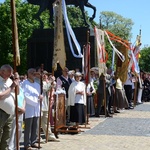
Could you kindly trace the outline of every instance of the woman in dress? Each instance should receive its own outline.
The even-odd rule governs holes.
[[[85,107],[84,107],[86,104],[86,97],[85,84],[79,80],[83,79],[82,78],[82,74],[80,72],[76,72],[75,75],[75,81],[71,83],[71,84],[68,91],[68,96],[69,94],[68,101],[68,106],[70,106],[70,120],[71,122],[75,122],[76,123],[76,127],[78,127],[79,124],[84,124],[85,122]]]

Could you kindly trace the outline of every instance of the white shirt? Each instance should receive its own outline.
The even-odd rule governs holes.
[[[75,81],[73,82],[72,82],[69,88],[68,95],[69,93],[68,102],[68,106],[74,106],[75,103],[78,103],[86,105],[86,99],[85,84],[83,82],[79,81],[80,82]],[[83,90],[84,94],[84,95],[79,94],[75,94],[78,92],[82,92]]]
[[[61,88],[63,83],[62,82],[60,78],[58,76],[56,84],[56,89],[59,88]],[[63,77],[65,76],[61,75],[66,81],[68,81],[68,77]]]
[[[132,75],[129,73],[127,75],[126,83],[125,81],[124,85],[133,85],[132,81],[131,80]]]
[[[95,88],[94,87],[93,80],[91,80],[91,81],[87,86],[87,93],[90,93],[91,96],[93,92],[94,94],[95,92]],[[91,90],[92,87],[92,92]]]
[[[116,82],[116,89],[123,89],[122,81],[121,81],[119,77]]]
[[[48,96],[50,89],[51,85],[50,82],[48,83],[44,81],[43,82],[43,94],[42,107],[42,111],[48,111],[49,103],[49,94]]]
[[[15,111],[15,104],[14,102],[15,96],[13,92],[11,92],[11,93],[7,95],[0,99],[0,109],[4,110],[7,114],[13,115]],[[2,92],[9,88],[11,86],[12,82],[13,81],[9,78],[5,81],[0,75],[0,92]]]
[[[25,118],[39,117],[40,115],[40,102],[38,98],[40,94],[40,85],[36,82],[31,83],[29,80],[26,80],[24,81],[22,86],[25,98],[26,103],[25,110]]]

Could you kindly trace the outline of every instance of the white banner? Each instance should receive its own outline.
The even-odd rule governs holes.
[[[97,27],[94,28],[96,40],[97,46],[97,57],[98,65],[99,73],[99,77],[103,72],[104,76],[106,73],[106,69],[105,58],[104,45],[105,47],[104,43],[105,45],[104,36],[104,31],[101,30],[96,28]]]
[[[65,24],[66,28],[67,34],[68,39],[71,51],[74,57],[78,58],[82,58],[83,56],[81,50],[81,48],[77,40],[73,31],[69,22],[66,9],[66,5],[65,0],[62,0],[63,13],[64,17]],[[72,44],[71,39],[71,37],[76,47],[78,54],[79,55],[75,54]]]

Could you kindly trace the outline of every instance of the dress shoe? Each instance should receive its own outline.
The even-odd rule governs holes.
[[[39,147],[39,145],[35,143],[34,144],[30,146],[33,148],[41,148],[43,147]]]
[[[121,113],[117,110],[113,111],[116,113]]]
[[[130,109],[134,109],[134,107],[132,106],[127,107]]]
[[[48,141],[50,141],[59,142],[58,138],[57,140],[56,138],[53,134],[52,136],[49,136]]]
[[[100,118],[100,116],[98,115],[96,115],[94,116]]]
[[[45,144],[47,142],[42,138],[40,138],[40,142],[41,144]],[[39,143],[39,139],[38,140],[37,138],[36,143]]]
[[[106,117],[114,117],[112,115],[108,114],[107,113]]]
[[[142,102],[137,102],[136,105],[144,104]]]
[[[27,150],[33,150],[31,146],[28,146],[23,149]]]

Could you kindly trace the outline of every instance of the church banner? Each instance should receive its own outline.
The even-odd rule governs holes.
[[[66,64],[66,55],[65,51],[64,36],[63,28],[62,19],[63,21],[62,14],[62,0],[58,1],[57,0],[55,4],[54,5],[54,47],[53,60],[52,65],[53,63],[53,69],[56,70],[57,70],[57,63],[59,63],[61,68],[65,68]]]
[[[104,31],[101,30],[96,28],[95,26],[94,30],[96,38],[97,48],[97,54],[98,64],[99,72],[99,76],[103,73],[105,76],[106,72],[106,65],[107,57],[106,59],[107,54],[105,50],[105,46],[104,35]]]

